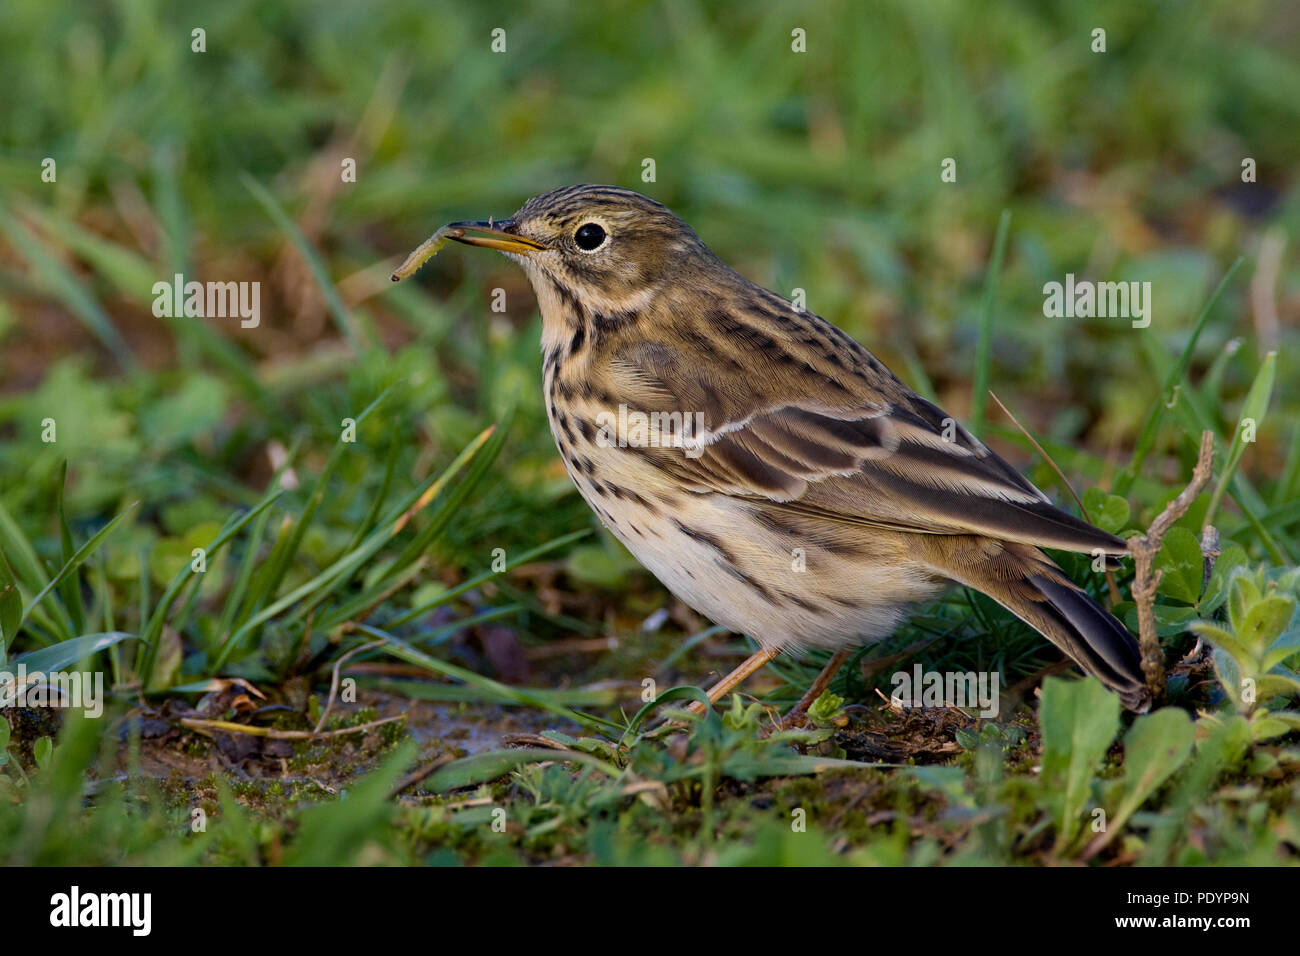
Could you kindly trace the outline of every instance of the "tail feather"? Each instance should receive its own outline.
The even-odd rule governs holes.
[[[1045,628],[1035,621],[1030,622],[1085,670],[1119,695],[1128,709],[1141,712],[1149,708],[1150,700],[1141,666],[1140,650],[1132,634],[1114,617],[1084,592],[1072,585],[1059,583],[1043,575],[1032,575],[1026,579],[1042,596],[1044,613],[1054,626]]]
[[[1068,579],[1042,552],[1028,545],[985,538],[949,539],[931,544],[922,540],[920,547],[927,547],[932,568],[991,597],[1039,632],[1113,692],[1117,693],[1128,709],[1144,713],[1152,703],[1145,685],[1138,642],[1123,624]]]

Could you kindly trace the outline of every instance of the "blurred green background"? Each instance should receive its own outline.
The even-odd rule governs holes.
[[[1127,320],[1044,318],[1042,284],[1065,276],[1153,282],[1153,342],[1177,355],[1207,294],[1237,256],[1247,257],[1194,351],[1193,377],[1213,377],[1212,416],[1228,433],[1265,350],[1278,349],[1279,410],[1270,415],[1242,469],[1265,476],[1282,470],[1299,399],[1295,353],[1300,287],[1295,251],[1300,9],[1285,3],[925,3],[726,4],[216,3],[138,2],[7,4],[0,11],[0,292],[0,500],[47,552],[55,549],[51,486],[68,458],[68,512],[91,529],[128,501],[143,500],[145,516],[109,545],[117,573],[130,575],[140,552],[257,499],[271,472],[267,446],[302,444],[309,475],[340,426],[390,384],[402,390],[394,415],[370,422],[371,437],[408,435],[401,462],[414,470],[447,459],[510,406],[519,410],[487,508],[452,530],[444,560],[469,565],[492,545],[536,544],[592,521],[559,469],[542,415],[536,306],[523,276],[502,258],[450,250],[401,287],[386,281],[391,265],[443,221],[506,215],[532,195],[565,183],[599,180],[639,188],[676,209],[729,264],[784,294],[804,288],[810,306],[867,343],[914,386],[968,417],[984,280],[1000,212],[1012,214],[992,336],[989,384],[1071,473],[1104,484],[1126,460],[1164,376]],[[190,280],[261,281],[261,326],[243,330],[236,319],[154,318],[152,285],[178,273]],[[993,440],[1025,467],[1032,462],[1004,417],[990,412]],[[354,486],[382,469],[364,455],[341,469]],[[1186,436],[1169,432],[1156,445],[1187,457]],[[1176,477],[1158,453],[1145,463],[1151,479]],[[366,503],[341,501],[338,536]],[[495,287],[508,290],[505,317],[488,308]],[[42,420],[59,422],[58,443],[40,442]],[[1242,157],[1255,159],[1257,183],[1241,182]],[[342,159],[356,159],[356,183],[341,181]],[[956,183],[940,182],[944,159],[956,160]],[[57,182],[41,181],[44,158],[57,161]],[[492,51],[493,30],[505,30],[505,52]],[[807,52],[792,51],[794,30],[804,30]],[[655,182],[642,182],[644,159],[654,159]],[[1107,52],[1092,52],[1100,26]],[[207,52],[192,51],[200,27]]]
[[[809,306],[866,343],[914,387],[968,418],[978,371],[1079,487],[1122,491],[1115,530],[1141,528],[1185,480],[1202,426],[1227,447],[1267,352],[1277,352],[1273,399],[1216,522],[1252,557],[1288,566],[1300,556],[1300,268],[1297,264],[1300,6],[1284,2],[860,2],[358,3],[54,1],[0,4],[0,539],[28,603],[83,541],[96,545],[7,643],[14,654],[101,630],[154,634],[150,650],[111,660],[118,688],[165,690],[197,676],[237,673],[259,680],[321,674],[351,621],[366,619],[440,647],[452,622],[477,614],[511,622],[526,645],[556,637],[632,632],[667,596],[606,539],[562,472],[544,422],[537,308],[523,275],[503,258],[452,247],[402,285],[387,281],[393,265],[444,221],[504,216],[541,191],[583,180],[627,185],[670,205],[733,267],[785,295],[803,288]],[[339,576],[331,576],[395,500],[439,474],[484,428],[514,416],[445,516],[412,526]],[[1009,681],[1042,666],[1043,643],[977,602],[935,612],[963,666],[997,666]],[[1065,277],[1152,282],[1153,324],[1141,333],[1125,319],[1045,319],[1042,286]],[[188,280],[261,282],[261,323],[153,316],[153,284],[179,273]],[[583,529],[598,532],[577,544],[562,538],[550,576],[457,593],[502,547],[511,556]],[[986,437],[1059,499],[1063,484],[998,410],[988,407]],[[184,578],[191,553],[261,500],[278,472],[285,494],[242,529],[201,580]],[[1244,260],[1212,309],[1176,395],[1160,389],[1210,293],[1239,257]],[[693,621],[675,617],[665,636],[625,643],[625,652],[665,666]],[[584,658],[586,679],[647,673],[645,660]],[[1197,599],[1166,587],[1167,635],[1181,634]],[[995,296],[985,298],[1002,213],[1011,218]],[[499,658],[462,646],[451,652],[476,671],[503,676]],[[340,450],[339,428],[382,395],[352,445]],[[505,315],[489,309],[494,288],[507,290]],[[343,160],[356,160],[356,182],[342,181]],[[940,181],[946,158],[955,160],[956,182]],[[57,442],[41,440],[47,418],[57,422]],[[1256,182],[1242,182],[1243,159],[1254,160]],[[1151,452],[1132,455],[1148,423]]]

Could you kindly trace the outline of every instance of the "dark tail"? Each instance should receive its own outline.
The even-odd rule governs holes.
[[[1046,621],[1028,621],[1083,668],[1120,696],[1125,706],[1132,711],[1145,712],[1151,703],[1142,671],[1139,645],[1133,636],[1119,621],[1084,592],[1070,584],[1062,584],[1043,575],[1032,575],[1026,579],[1042,597],[1041,612]]]
[[[1137,641],[1119,621],[1074,584],[1040,551],[1027,545],[999,541],[995,551],[988,539],[972,539],[964,552],[953,547],[950,539],[944,553],[930,552],[943,560],[934,562],[948,576],[988,595],[1042,634],[1082,668],[1117,694],[1128,709],[1145,713],[1151,703],[1141,666],[1141,656]]]

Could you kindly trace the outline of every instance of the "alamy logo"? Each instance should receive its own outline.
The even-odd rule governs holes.
[[[1133,328],[1147,328],[1151,321],[1151,282],[1094,282],[1087,280],[1076,281],[1073,273],[1067,273],[1064,283],[1048,282],[1043,287],[1044,302],[1043,315],[1050,318],[1131,318]]]
[[[54,927],[130,927],[135,936],[149,936],[151,929],[151,893],[82,893],[77,885],[73,885],[68,893],[56,893],[51,898],[50,925]]]
[[[256,328],[260,323],[260,282],[211,282],[185,281],[183,274],[175,274],[173,282],[161,281],[155,283],[151,290],[154,297],[152,312],[155,317],[241,318],[241,328]]]
[[[979,716],[986,718],[997,717],[999,710],[1000,676],[997,672],[949,672],[924,671],[920,664],[915,664],[911,672],[900,671],[893,674],[890,680],[894,688],[890,701],[899,706],[980,708]]]
[[[703,412],[653,412],[629,411],[625,404],[619,404],[618,412],[602,411],[596,415],[597,434],[596,442],[599,447],[663,447],[682,448],[687,458],[696,458],[703,454],[704,445],[700,437],[706,430]]]
[[[104,676],[102,672],[28,672],[24,664],[19,663],[16,674],[0,670],[0,707],[25,707],[81,708],[87,717],[96,718],[102,716],[104,703]]]

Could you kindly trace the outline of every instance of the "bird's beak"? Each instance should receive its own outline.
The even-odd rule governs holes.
[[[495,249],[505,252],[525,255],[550,248],[544,243],[518,235],[516,222],[511,219],[496,221],[465,221],[449,223],[441,228],[409,255],[399,268],[390,277],[395,282],[413,274],[449,240]]]
[[[549,248],[545,244],[518,234],[515,220],[507,219],[496,222],[488,221],[465,221],[452,223],[445,227],[449,239],[466,244],[485,247],[518,254],[528,254]],[[472,236],[471,231],[478,234]]]

